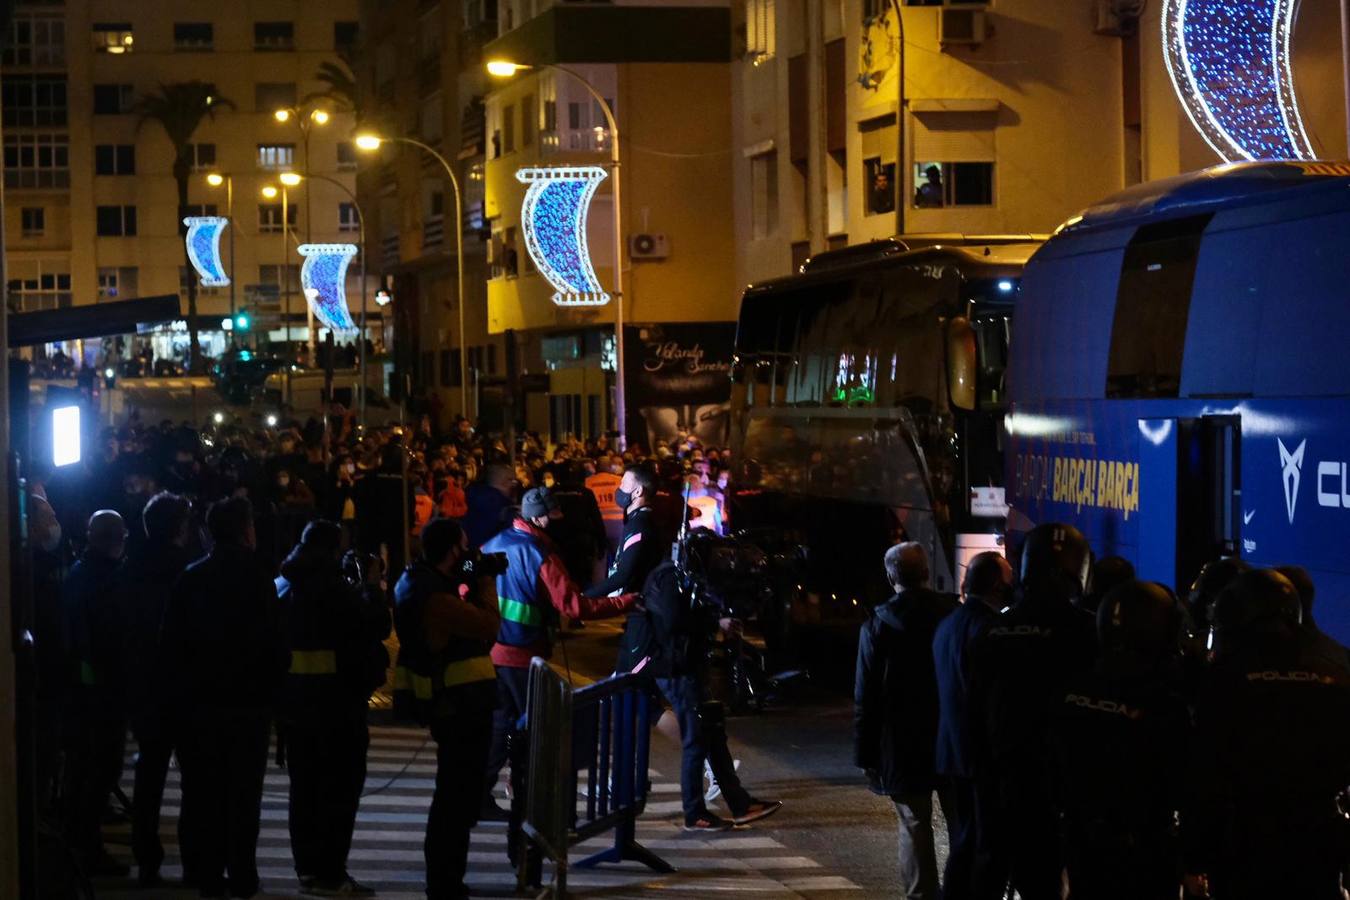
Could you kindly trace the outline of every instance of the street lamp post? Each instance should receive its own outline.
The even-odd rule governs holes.
[[[229,224],[230,286],[229,298],[230,304],[230,319],[234,318],[237,308],[236,302],[235,251],[235,238],[236,224],[233,218],[233,174],[219,173],[209,173],[206,180],[210,186],[217,187],[224,183],[226,188],[227,200],[227,219]],[[232,330],[231,335],[231,344],[234,344],[234,335]]]
[[[459,181],[453,169],[444,156],[432,147],[420,141],[406,137],[384,137],[372,134],[360,134],[355,139],[356,148],[366,151],[375,151],[384,143],[404,143],[420,148],[437,160],[444,169],[452,187],[455,207],[456,258],[458,305],[458,322],[460,351],[461,403],[461,415],[469,417],[467,364],[468,350],[465,326],[465,298],[463,249],[464,245],[462,199]]]
[[[491,60],[486,65],[488,73],[494,77],[505,78],[513,76],[516,72],[533,68],[548,69],[564,73],[580,83],[600,106],[611,134],[610,163],[612,182],[614,273],[616,379],[614,401],[616,426],[620,451],[626,450],[626,426],[624,349],[625,295],[623,289],[623,244],[620,167],[620,132],[610,103],[584,76],[569,67],[550,63],[530,65],[504,60]]]
[[[294,120],[301,134],[303,175],[306,179],[311,176],[310,165],[310,138],[312,129],[315,125],[324,126],[330,121],[330,114],[323,108],[305,105],[298,107],[285,107],[273,111],[273,118],[278,122],[284,124]],[[316,348],[317,328],[312,308],[306,303],[309,359],[311,366],[316,362]],[[312,243],[312,204],[308,190],[305,195],[306,211],[306,243]]]

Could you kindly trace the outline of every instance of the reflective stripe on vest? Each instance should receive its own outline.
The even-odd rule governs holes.
[[[338,672],[336,651],[331,650],[291,650],[290,674],[297,675],[334,675]]]
[[[485,655],[448,663],[445,668],[443,678],[444,687],[450,688],[479,681],[496,680],[496,669],[490,657]],[[411,691],[417,699],[429,701],[433,698],[435,685],[431,677],[421,676],[404,666],[398,666],[395,672],[395,690]]]
[[[517,600],[499,597],[499,608],[502,618],[509,621],[529,626],[541,626],[544,622],[544,611],[539,607],[523,603]]]

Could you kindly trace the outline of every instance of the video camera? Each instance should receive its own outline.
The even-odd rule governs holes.
[[[723,616],[744,619],[755,618],[774,597],[767,556],[757,545],[732,537],[722,537],[708,531],[696,530],[686,534],[680,539],[677,560],[688,592],[695,607]]]
[[[380,557],[355,550],[349,550],[342,556],[341,569],[344,577],[352,586],[359,586],[365,583],[368,574],[373,568],[382,566],[382,561]]]
[[[508,568],[507,557],[505,553],[484,553],[474,550],[467,555],[460,561],[459,576],[466,583],[474,579],[484,577],[497,577],[505,573]]]

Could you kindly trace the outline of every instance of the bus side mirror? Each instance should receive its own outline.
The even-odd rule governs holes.
[[[946,357],[948,389],[950,402],[953,407],[964,410],[974,410],[976,406],[977,347],[974,330],[966,317],[954,317],[946,323]]]

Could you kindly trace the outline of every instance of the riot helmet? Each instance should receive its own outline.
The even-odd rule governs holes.
[[[1135,577],[1135,570],[1133,564],[1120,556],[1108,556],[1095,560],[1092,564],[1089,590],[1083,595],[1080,605],[1090,612],[1096,612],[1104,598],[1116,587],[1131,582]]]
[[[1179,602],[1172,592],[1160,584],[1131,579],[1111,589],[1102,600],[1096,616],[1098,638],[1103,652],[1127,652],[1144,659],[1159,659],[1178,652],[1183,617]]]
[[[1087,585],[1091,563],[1091,551],[1087,540],[1079,530],[1070,525],[1059,523],[1038,525],[1028,533],[1022,547],[1020,572],[1024,595],[1047,590],[1062,592],[1064,599],[1073,600],[1081,597]]]
[[[1297,630],[1301,621],[1301,605],[1297,589],[1285,576],[1272,569],[1256,569],[1241,573],[1226,586],[1214,604],[1212,618],[1220,649],[1224,650],[1251,638],[1289,636]]]

